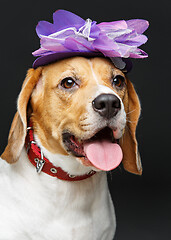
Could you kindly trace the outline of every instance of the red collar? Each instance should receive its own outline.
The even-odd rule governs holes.
[[[64,171],[59,167],[55,167],[47,158],[45,158],[41,152],[41,150],[37,145],[34,139],[33,132],[32,123],[30,122],[28,127],[27,130],[28,130],[25,142],[25,146],[27,150],[28,157],[31,163],[35,166],[38,173],[42,172],[41,171],[49,175],[57,178],[61,180],[70,181],[78,181],[86,179],[90,177],[96,173],[95,171],[92,171],[87,174],[77,176],[75,175],[71,175]]]

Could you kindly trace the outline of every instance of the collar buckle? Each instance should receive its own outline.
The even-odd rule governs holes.
[[[45,163],[45,160],[36,158],[34,160],[36,163],[36,167],[37,173],[40,173],[41,172],[43,167]]]

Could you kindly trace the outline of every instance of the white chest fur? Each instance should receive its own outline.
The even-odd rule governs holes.
[[[77,182],[67,182],[56,179],[43,173],[37,174],[34,168],[28,160],[24,149],[19,160],[16,164],[9,165],[4,161],[0,159],[0,189],[1,193],[0,202],[0,240],[16,240],[20,239],[25,240],[80,240],[112,240],[115,232],[115,218],[113,206],[108,189],[107,182],[106,173],[97,173],[93,176],[85,180]]]

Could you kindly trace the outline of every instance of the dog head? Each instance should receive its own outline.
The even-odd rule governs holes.
[[[141,174],[142,168],[137,146],[137,142],[135,134],[136,128],[140,113],[140,105],[138,97],[131,82],[127,78],[124,73],[115,67],[108,59],[98,57],[94,58],[74,57],[59,61],[43,67],[29,70],[18,98],[18,110],[13,120],[9,135],[8,144],[4,152],[1,157],[9,163],[13,163],[17,161],[24,145],[27,129],[27,122],[30,117],[32,121],[35,133],[38,137],[43,147],[53,154],[73,155],[82,165],[89,166],[94,166],[100,169],[106,169],[111,168],[110,164],[105,165],[97,162],[94,158],[93,154],[107,154],[111,155],[112,151],[116,151],[121,157],[120,147],[117,147],[118,140],[123,152],[123,164],[125,169],[130,172],[137,174]],[[108,150],[102,150],[102,146]],[[115,150],[112,145],[115,145]]]

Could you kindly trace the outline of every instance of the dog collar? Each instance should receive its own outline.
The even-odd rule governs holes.
[[[43,154],[41,150],[36,143],[34,139],[32,123],[30,121],[27,130],[27,134],[25,142],[25,145],[27,152],[28,157],[31,163],[36,167],[37,173],[40,173],[41,171],[53,177],[55,177],[61,180],[70,181],[78,181],[86,179],[94,175],[97,172],[93,171],[93,170],[86,174],[82,175],[72,175],[66,172],[59,167],[54,166],[47,158],[43,156]]]

